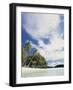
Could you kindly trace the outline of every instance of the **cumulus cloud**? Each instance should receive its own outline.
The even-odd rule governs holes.
[[[46,45],[42,41],[39,41],[40,44],[39,45],[40,47],[37,46],[37,45],[35,45],[32,43],[32,46],[34,47],[37,48],[38,51],[42,56],[44,56],[45,58],[48,61],[48,60],[60,60],[60,59],[64,58],[64,51],[61,51],[60,49],[65,46],[61,44],[63,42],[60,42],[61,41],[57,42],[58,43],[48,44]],[[43,48],[40,48],[40,47],[43,47]],[[42,42],[42,43],[41,42]],[[60,42],[60,43],[59,42]]]
[[[51,60],[58,60],[62,58],[64,58],[64,51],[60,51],[61,48],[64,48],[64,39],[62,37],[63,34],[61,32],[61,36],[59,33],[59,30],[57,30],[61,28],[59,26],[61,22],[60,15],[56,14],[39,14],[33,13],[29,13],[25,16],[24,14],[24,18],[27,20],[25,21],[27,22],[23,23],[23,29],[27,31],[26,32],[32,36],[32,37],[38,41],[38,46],[34,44],[33,43],[32,41],[32,46],[36,48],[37,48],[38,52],[43,56],[46,58],[47,61],[48,59]],[[46,38],[50,40],[51,43],[45,44],[42,40],[42,38]],[[63,20],[62,21],[63,23]],[[40,48],[41,47],[43,48]]]
[[[36,39],[38,39],[44,37],[49,34],[49,33],[54,31],[55,32],[57,28],[59,23],[60,23],[60,19],[59,15],[55,14],[38,14],[30,13],[28,14],[27,14],[26,18],[26,22],[27,23],[23,24],[23,26],[29,34],[35,38]]]

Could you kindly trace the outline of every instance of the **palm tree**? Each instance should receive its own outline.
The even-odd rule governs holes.
[[[28,54],[30,54],[30,50],[32,46],[31,46],[30,42],[27,42],[25,45],[25,49],[27,53],[28,51]]]
[[[38,53],[37,54],[37,50],[36,48],[33,52],[33,54],[28,65],[29,67],[32,62],[34,58]]]
[[[32,50],[32,46],[31,45],[29,41],[27,42],[26,42],[24,47],[22,47],[22,65],[25,66],[23,65],[30,67],[46,67],[47,65],[47,64],[44,57],[40,55],[41,54],[37,52],[37,49],[36,49]],[[32,55],[29,54],[31,54],[31,50],[33,51]]]
[[[30,53],[30,51],[32,47],[29,41],[27,42],[26,42],[25,46],[25,50],[27,54],[26,55],[27,57],[30,56],[31,51]],[[28,65],[29,66],[32,60],[33,59],[31,59]],[[26,60],[27,62],[27,59]]]
[[[26,42],[25,44],[26,45],[22,47],[22,65],[26,65],[27,58],[28,54],[30,54],[31,45],[30,42]]]

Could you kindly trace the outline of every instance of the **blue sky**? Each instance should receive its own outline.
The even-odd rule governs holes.
[[[22,37],[22,45],[23,45],[28,41],[30,41],[33,47],[37,49],[40,54],[44,56],[47,61],[50,60],[59,60],[64,59],[64,15],[60,14],[47,14],[39,13],[41,14],[37,13],[30,13],[22,12],[21,15],[21,21]]]

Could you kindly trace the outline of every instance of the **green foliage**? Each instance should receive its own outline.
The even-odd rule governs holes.
[[[31,42],[27,42],[24,47],[26,49],[24,50],[28,50],[32,47],[30,43]]]
[[[39,54],[41,53],[38,53],[36,49],[33,54],[33,55],[30,56],[26,55],[26,52],[30,50],[32,47],[30,44],[30,42],[28,42],[28,44],[27,42],[23,48],[22,46],[22,62],[21,62],[23,67],[24,66],[35,68],[38,68],[47,67],[47,65],[46,61],[44,57]]]
[[[21,61],[22,65],[23,65],[25,58],[24,48],[22,46],[21,53]]]

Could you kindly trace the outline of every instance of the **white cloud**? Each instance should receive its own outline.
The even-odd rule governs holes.
[[[59,49],[61,49],[62,47],[64,47],[64,44],[62,42],[64,42],[64,41],[58,41],[56,43],[55,42],[53,44],[48,44],[46,45],[41,40],[39,41],[40,44],[39,44],[39,46],[35,45],[32,43],[32,46],[34,47],[37,48],[38,51],[42,56],[44,56],[46,60],[59,60],[64,58],[64,51],[60,51]],[[40,48],[40,47],[43,47],[43,48]],[[59,39],[58,39],[59,40]],[[42,43],[41,42],[42,42]],[[61,42],[61,43],[60,43]],[[61,43],[62,43],[62,44]],[[39,47],[40,46],[40,47]]]
[[[29,13],[28,15],[27,13],[26,20],[26,21],[24,25],[23,26],[29,34],[35,38],[36,39],[40,39],[38,38],[44,37],[50,33],[50,32],[54,31],[55,32],[57,28],[59,23],[60,23],[60,19],[59,15],[55,14],[35,14]]]
[[[40,44],[38,46],[32,43],[32,46],[36,48],[37,48],[39,53],[46,58],[46,60],[50,59],[51,60],[57,60],[65,58],[64,57],[64,51],[59,51],[60,49],[64,47],[64,41],[61,34],[61,37],[60,34],[58,32],[59,23],[61,22],[60,17],[59,15],[55,14],[31,14],[31,13],[27,15],[26,18],[26,22],[27,23],[23,24],[23,26],[25,29],[27,33],[28,33],[34,38],[38,40],[38,44]],[[45,37],[49,39],[50,39],[51,44],[50,42],[50,44],[48,43],[49,44],[44,44],[44,43],[41,38],[45,38]],[[44,48],[39,48],[42,47]],[[52,37],[49,37],[50,36]]]

